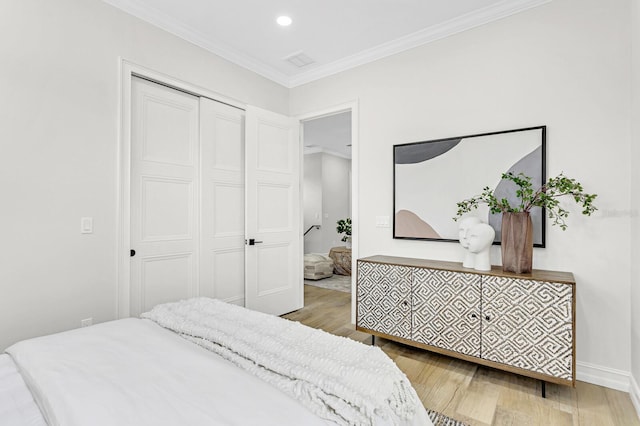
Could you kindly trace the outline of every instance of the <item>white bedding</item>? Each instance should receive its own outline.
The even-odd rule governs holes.
[[[6,350],[14,360],[50,426],[74,426],[211,425],[325,425],[327,424],[289,397],[224,360],[147,320],[125,319],[20,342]]]
[[[366,345],[291,321],[213,299],[202,297],[157,306],[142,316],[221,356],[294,398],[320,417],[344,426],[374,424],[409,425],[422,405],[408,378],[379,347]]]
[[[9,355],[5,354],[0,354],[0,425],[5,426],[46,426],[44,419],[16,367]]]
[[[301,404],[275,388],[216,355],[147,320],[124,319],[20,342],[7,349],[32,393],[49,426],[91,426],[238,425],[316,426],[330,423],[314,415]],[[421,407],[411,426],[432,425],[425,411]],[[25,426],[41,426],[41,424],[18,421],[6,424]],[[5,418],[0,414],[0,424],[4,425]],[[376,425],[389,424],[376,421]]]

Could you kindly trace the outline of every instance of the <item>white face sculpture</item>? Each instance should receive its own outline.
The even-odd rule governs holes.
[[[468,250],[473,253],[478,253],[486,249],[492,244],[495,237],[495,231],[489,224],[480,223],[471,227],[468,232]]]
[[[459,221],[459,239],[460,243],[465,249],[469,249],[469,231],[473,226],[481,223],[480,219],[476,217],[467,217]]]

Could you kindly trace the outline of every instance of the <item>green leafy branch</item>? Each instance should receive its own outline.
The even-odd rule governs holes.
[[[478,208],[479,204],[487,204],[491,213],[495,214],[509,212],[529,212],[534,207],[545,208],[549,218],[553,220],[552,224],[560,226],[561,230],[566,230],[567,226],[565,220],[570,212],[561,207],[558,198],[569,195],[578,204],[582,206],[582,214],[589,216],[598,209],[592,204],[597,195],[585,193],[581,183],[571,178],[566,177],[563,173],[549,180],[538,189],[533,188],[532,179],[522,173],[516,174],[510,172],[502,174],[501,178],[513,182],[517,188],[515,193],[519,201],[518,205],[512,206],[506,198],[497,199],[489,187],[484,187],[481,194],[457,203],[457,213],[453,219],[457,220],[464,214]]]

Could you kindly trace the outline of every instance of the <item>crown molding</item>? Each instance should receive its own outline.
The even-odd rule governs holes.
[[[233,63],[256,73],[285,87],[289,87],[290,79],[287,75],[223,43],[211,40],[187,26],[175,18],[162,12],[155,8],[142,3],[137,0],[102,0],[102,1],[142,20],[152,25],[162,29],[187,41],[221,57]]]
[[[326,154],[341,158],[348,160],[352,160],[351,156],[346,155],[340,152],[332,150],[323,147],[317,146],[312,147],[304,147],[303,154],[305,155],[309,155],[313,154],[320,153]]]
[[[399,53],[486,24],[550,2],[553,0],[504,0],[498,3],[455,18],[440,24],[435,25],[383,44],[374,47],[353,55],[293,76],[290,80],[288,87],[292,88],[304,84]]]
[[[234,49],[225,44],[208,39],[200,33],[195,31],[173,17],[147,5],[143,5],[139,0],[103,0],[104,2],[211,52],[227,60],[288,88],[292,88],[414,48],[521,12],[548,3],[553,0],[503,0],[495,4],[424,29],[408,35],[325,65],[319,65],[308,71],[289,76],[260,61]]]

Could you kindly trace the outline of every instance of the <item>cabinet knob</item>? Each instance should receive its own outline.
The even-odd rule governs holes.
[[[477,318],[477,314],[474,313],[472,314],[471,315],[472,318]]]
[[[491,317],[488,315],[486,315],[485,318],[485,320],[490,321]]]
[[[408,302],[406,300],[402,302],[402,305],[406,307],[408,306]]]

